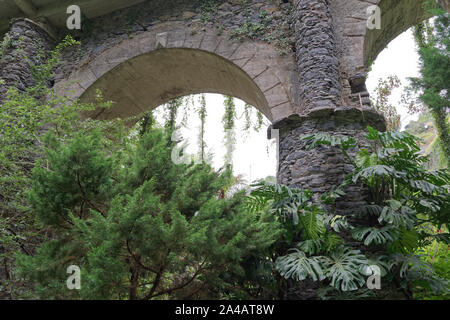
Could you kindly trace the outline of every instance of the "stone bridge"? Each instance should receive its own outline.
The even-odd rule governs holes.
[[[99,119],[133,116],[156,107],[176,97],[198,93],[219,93],[238,97],[260,110],[280,132],[280,156],[278,179],[283,183],[311,188],[315,191],[322,192],[339,181],[350,168],[334,150],[303,152],[300,137],[313,132],[361,136],[367,124],[382,130],[384,125],[383,117],[370,107],[370,98],[365,86],[366,72],[370,64],[387,44],[403,31],[429,17],[424,7],[426,0],[171,0],[80,0],[76,1],[36,0],[2,0],[0,4],[0,33],[9,32],[11,46],[5,46],[0,65],[0,77],[3,81],[0,97],[10,85],[23,89],[32,83],[29,67],[12,53],[19,40],[30,58],[37,57],[38,43],[49,49],[54,45],[56,37],[69,33],[81,41],[81,45],[64,53],[64,62],[55,74],[55,89],[59,94],[84,101],[93,101],[97,89],[101,89],[105,98],[116,103],[109,111],[96,111],[88,116]],[[66,29],[67,7],[75,2],[80,6],[82,14],[82,31],[70,31]],[[380,29],[369,29],[367,23],[372,13],[368,8],[378,6],[381,12]],[[353,199],[350,191],[348,206],[354,206],[359,193],[355,190]],[[440,2],[448,7],[448,0]]]

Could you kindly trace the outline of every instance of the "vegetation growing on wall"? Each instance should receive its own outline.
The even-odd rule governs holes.
[[[223,127],[228,133],[226,137],[228,167],[216,172],[206,163],[174,164],[170,153],[177,142],[172,141],[171,134],[177,127],[177,118],[184,110],[182,125],[192,105],[192,98],[171,100],[166,106],[166,125],[158,126],[151,112],[140,116],[137,127],[130,129],[124,123],[131,119],[110,121],[81,120],[80,114],[99,108],[111,108],[98,91],[96,104],[82,104],[57,97],[47,85],[62,49],[76,42],[69,39],[51,53],[48,63],[33,67],[36,84],[22,93],[12,88],[0,108],[0,260],[6,268],[7,278],[0,285],[0,292],[11,298],[92,299],[276,299],[295,298],[302,294],[294,289],[308,281],[318,284],[317,298],[384,298],[449,299],[449,246],[450,174],[448,170],[426,171],[427,156],[420,155],[416,139],[411,134],[392,131],[384,133],[368,128],[364,148],[355,150],[360,143],[347,136],[312,135],[304,139],[310,142],[307,149],[338,147],[352,165],[353,170],[340,186],[334,186],[329,193],[317,195],[311,191],[262,182],[255,185],[249,196],[243,191],[225,193],[237,181],[230,171],[237,117],[233,97],[226,97]],[[445,81],[427,71],[440,60],[434,46],[424,55],[424,77],[416,82],[425,91],[421,98],[427,104],[442,111]],[[367,203],[345,215],[334,208],[349,185],[356,185],[367,191]],[[398,120],[385,99],[397,82],[392,79],[380,85],[378,109],[388,114],[391,129],[398,129]],[[66,286],[68,265],[81,266],[83,283],[80,291],[69,291]],[[201,159],[205,154],[205,125],[207,117],[205,96],[201,96],[197,112],[200,119],[199,140]],[[267,20],[263,13],[261,27],[250,19],[242,26],[255,38],[262,36]],[[381,278],[380,291],[367,287],[367,278],[378,271]],[[250,106],[245,105],[245,131],[252,127]],[[260,129],[264,120],[259,111],[254,129]],[[433,62],[426,66],[428,57]]]
[[[450,174],[448,170],[426,171],[423,166],[428,159],[416,153],[419,149],[415,138],[407,133],[392,132],[382,133],[369,127],[367,137],[371,147],[361,149],[354,158],[347,152],[357,145],[353,138],[319,134],[306,137],[311,143],[308,148],[316,148],[324,145],[339,147],[356,169],[344,179],[344,183],[321,197],[321,203],[311,202],[312,192],[287,188],[283,186],[261,185],[250,195],[248,206],[251,211],[267,207],[284,222],[284,234],[277,243],[278,257],[275,262],[276,269],[287,279],[321,281],[323,285],[321,292],[322,298],[360,298],[386,294],[393,282],[403,290],[403,296],[410,298],[419,295],[433,297],[437,294],[447,294],[449,287],[448,273],[441,270],[448,264],[448,251],[440,257],[444,260],[433,269],[432,265],[439,250],[448,250],[449,239],[448,229],[450,204],[449,191]],[[368,203],[343,216],[325,209],[344,195],[345,185],[362,184],[369,190]],[[367,291],[365,279],[376,271],[370,266],[377,266],[381,274],[381,290]],[[429,250],[430,244],[434,252],[425,259],[421,259],[422,252]]]

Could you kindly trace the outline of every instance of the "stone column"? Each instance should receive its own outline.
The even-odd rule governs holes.
[[[362,139],[365,133],[365,128],[370,125],[380,130],[385,130],[383,117],[374,110],[360,105],[344,106],[342,95],[341,77],[332,15],[330,9],[330,0],[294,0],[294,6],[296,45],[296,54],[298,70],[299,88],[298,97],[299,105],[295,107],[295,114],[278,122],[273,124],[273,128],[280,129],[280,152],[278,174],[278,181],[286,185],[310,189],[319,194],[329,191],[332,186],[341,183],[344,176],[353,169],[337,148],[322,147],[309,151],[304,151],[305,142],[300,138],[315,133],[323,133],[331,135],[346,135]],[[354,207],[361,203],[361,194],[360,190],[349,188],[347,196],[349,199],[339,204],[344,207]]]
[[[299,99],[299,105],[294,111],[299,114],[305,114],[316,109],[333,109],[340,104],[342,91],[339,70],[339,61],[337,55],[334,30],[329,5],[330,0],[294,0],[295,9],[294,13],[296,42],[296,54],[300,86]]]
[[[318,201],[319,196],[341,183],[346,175],[352,171],[352,166],[337,147],[322,146],[309,151],[305,150],[306,141],[301,138],[318,132],[330,135],[350,136],[364,143],[367,124],[381,131],[385,130],[384,117],[374,110],[362,105],[359,101],[353,105],[346,105],[342,98],[341,76],[332,15],[330,9],[330,0],[294,0],[295,10],[296,55],[299,81],[298,104],[294,109],[294,114],[273,124],[271,128],[279,129],[279,164],[277,176],[278,182],[293,187],[313,190]],[[350,186],[345,189],[346,195],[336,203],[336,212],[343,215],[365,204],[365,190],[360,186]],[[296,283],[289,287],[289,299],[317,299],[318,282],[305,281],[300,284]]]
[[[362,141],[360,147],[364,146],[365,128],[369,125],[380,131],[385,131],[385,123],[383,118],[374,110],[361,111],[353,108],[338,108],[332,112],[318,113],[306,116],[293,115],[273,125],[274,129],[279,129],[280,143],[278,177],[278,181],[283,184],[304,189],[310,189],[318,195],[328,192],[333,185],[339,185],[347,174],[353,170],[352,166],[337,147],[321,146],[309,151],[304,150],[308,142],[301,139],[309,135],[319,133],[353,137],[358,141]],[[346,195],[337,204],[336,209],[344,214],[359,206],[364,204],[364,192],[359,186],[351,186],[346,189]]]
[[[35,84],[32,73],[32,66],[43,63],[47,57],[45,55],[53,48],[54,40],[50,35],[46,26],[25,18],[12,20],[10,27],[10,31],[4,36],[3,45],[3,54],[0,58],[0,102],[1,104],[9,88],[13,87],[21,91]]]
[[[28,19],[16,19],[11,22],[10,30],[5,36],[3,41],[2,56],[0,56],[0,105],[4,102],[8,90],[13,87],[22,92],[27,88],[35,84],[31,67],[45,62],[48,53],[53,47],[54,41],[47,31],[45,26],[34,22]],[[6,261],[0,258],[0,282],[8,279],[11,265]],[[8,294],[0,290],[0,299],[8,299]],[[0,247],[0,254],[4,253],[7,248]],[[8,212],[0,212],[0,214],[8,214]]]

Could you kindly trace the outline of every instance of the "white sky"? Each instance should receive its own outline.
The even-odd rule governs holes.
[[[247,183],[270,176],[276,176],[276,147],[273,140],[269,141],[266,137],[267,126],[263,126],[260,131],[256,132],[251,128],[248,134],[242,130],[245,124],[243,115],[244,109],[244,102],[236,98],[237,116],[241,118],[236,120],[236,148],[234,152],[233,165],[235,175],[242,175]],[[397,75],[404,86],[408,84],[407,78],[418,76],[418,56],[412,32],[407,31],[395,39],[378,56],[367,79],[367,87],[371,95],[380,78],[386,79],[389,75]],[[207,115],[205,139],[208,151],[214,153],[213,166],[217,169],[223,166],[225,152],[222,119],[224,113],[223,96],[216,94],[206,94],[207,110]],[[187,122],[189,127],[181,130],[184,139],[189,145],[187,151],[192,154],[198,154],[198,135],[200,122],[197,113],[192,112]],[[402,119],[402,128],[407,125],[409,121],[418,118],[408,114],[406,108],[402,107],[400,103],[402,88],[394,90],[391,101],[398,111]],[[162,108],[158,108],[157,119],[162,121]],[[254,110],[252,120],[256,123],[256,110]],[[194,99],[196,107],[198,107],[198,95]],[[179,120],[181,120],[182,112],[179,113]]]
[[[366,84],[369,92],[372,94],[378,83],[378,79],[385,79],[390,75],[394,75],[398,76],[403,86],[394,90],[392,95],[390,101],[397,108],[397,112],[401,115],[401,125],[402,129],[412,120],[417,120],[418,116],[416,115],[409,115],[406,108],[401,103],[401,95],[403,91],[403,87],[409,84],[408,77],[419,77],[419,58],[412,30],[410,29],[399,36],[388,45],[378,56],[373,65],[372,70],[369,74]]]
[[[251,127],[248,132],[243,130],[245,125],[244,108],[244,103],[242,100],[235,98],[236,110],[237,117],[235,129],[236,135],[236,145],[233,155],[233,167],[235,175],[242,175],[242,177],[247,183],[270,176],[276,176],[276,147],[273,140],[267,140],[267,125],[263,125],[261,129],[257,132]],[[207,152],[213,153],[213,166],[217,169],[224,166],[224,158],[226,150],[224,146],[225,133],[223,128],[222,119],[225,110],[224,105],[224,96],[217,94],[206,94],[207,116],[206,120],[205,137]],[[184,139],[188,144],[186,151],[192,154],[198,154],[198,138],[200,121],[196,112],[192,111],[187,122],[187,128],[182,128],[181,132]],[[256,109],[252,109],[252,123],[256,125]],[[162,121],[162,110],[158,107],[157,116],[158,122]],[[194,96],[195,108],[199,106],[198,100],[199,95]],[[181,110],[177,116],[180,123],[183,115]],[[270,122],[264,117],[266,124]]]

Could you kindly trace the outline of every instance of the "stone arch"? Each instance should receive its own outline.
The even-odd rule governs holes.
[[[55,86],[57,93],[74,99],[78,98],[82,101],[92,101],[96,90],[101,88],[105,99],[115,101],[115,106],[106,112],[91,114],[94,118],[103,119],[134,115],[162,104],[176,97],[198,93],[220,93],[237,97],[256,107],[271,121],[276,121],[292,114],[295,101],[296,69],[293,57],[283,56],[269,44],[255,41],[232,41],[227,33],[218,35],[216,30],[205,30],[194,34],[187,30],[183,24],[171,22],[140,34],[104,51],[93,59],[84,60],[69,77],[59,82]]]
[[[373,62],[381,51],[393,40],[398,36],[413,26],[430,17],[424,7],[426,1],[422,0],[378,0],[378,5],[381,10],[381,30],[374,29],[372,30],[367,29],[364,46],[364,62],[366,66]]]
[[[413,26],[429,17],[424,7],[427,0],[348,0],[346,1],[335,1],[330,4],[337,19],[334,20],[337,40],[344,99],[349,105],[362,105],[370,106],[370,99],[365,84],[368,67],[388,44],[400,34]],[[381,10],[381,29],[369,30],[367,24],[370,13],[367,8],[377,5]],[[442,4],[449,4],[450,0],[436,0]]]

